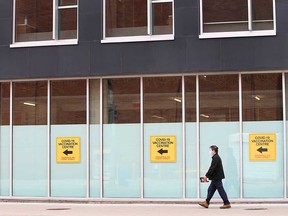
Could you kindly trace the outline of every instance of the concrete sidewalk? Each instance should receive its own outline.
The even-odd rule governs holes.
[[[288,204],[234,204],[231,209],[225,209],[223,210],[219,209],[220,204],[211,204],[210,209],[205,209],[195,204],[92,204],[50,203],[12,203],[0,203],[0,216],[175,216],[190,216],[194,215],[199,216],[232,216],[244,215],[255,216],[286,216],[288,211]]]

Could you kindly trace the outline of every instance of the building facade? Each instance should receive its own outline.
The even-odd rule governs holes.
[[[205,198],[208,184],[200,183],[199,178],[204,175],[210,165],[209,146],[218,145],[226,176],[224,184],[230,199],[238,201],[257,200],[288,200],[287,137],[288,42],[288,0],[282,0],[97,0],[0,0],[0,198],[10,199],[23,198],[109,200],[199,200]]]

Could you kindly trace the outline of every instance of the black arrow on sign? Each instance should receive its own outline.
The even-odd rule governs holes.
[[[162,148],[157,152],[160,153],[162,156],[163,154],[164,153],[168,153],[168,150],[163,150]]]
[[[63,152],[67,157],[69,154],[73,154],[73,151],[69,151],[67,149]]]
[[[262,152],[268,152],[268,150],[269,149],[260,147],[260,148],[256,150],[262,154]]]

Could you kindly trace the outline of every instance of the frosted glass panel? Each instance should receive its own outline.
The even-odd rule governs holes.
[[[243,126],[243,182],[244,198],[278,198],[283,197],[283,181],[283,153],[284,149],[283,144],[283,121],[262,121],[260,122],[244,122]],[[276,133],[276,161],[249,161],[249,134],[257,134],[257,133],[261,134],[270,133]]]
[[[187,123],[186,126],[186,197],[191,198],[197,198],[197,158],[196,133],[196,128],[197,124],[195,123]]]
[[[47,126],[14,126],[13,129],[13,196],[48,196],[47,187],[48,181],[47,160]]]
[[[87,162],[86,151],[86,125],[82,125],[52,125],[51,128],[51,196],[58,197],[86,197],[86,166]],[[80,137],[80,163],[56,163],[56,137]]]
[[[90,197],[97,198],[101,197],[100,196],[100,125],[92,124],[94,125],[90,125]]]
[[[212,145],[217,145],[219,148],[219,154],[222,160],[225,175],[225,179],[223,181],[224,187],[229,198],[240,198],[240,159],[239,122],[204,122],[200,124],[200,139],[201,143],[200,154],[200,176],[204,176],[208,170],[210,166],[211,162],[211,157],[209,154],[209,147]],[[209,184],[205,183],[200,183],[200,198],[206,198],[208,188]],[[219,197],[217,192],[214,197]]]
[[[0,133],[1,138],[0,145],[0,189],[0,195],[3,196],[9,196],[10,190],[10,172],[9,168],[10,160],[9,146],[10,140],[10,130],[9,126],[1,126],[0,129],[1,130]]]
[[[144,126],[144,198],[182,198],[182,187],[183,165],[182,146],[182,123],[145,123]],[[150,161],[150,136],[176,136],[176,162],[162,163],[155,163]]]
[[[103,132],[103,138],[104,140],[103,145],[104,151],[103,149],[104,168],[103,172],[104,178],[104,197],[131,197],[140,198],[141,194],[141,155],[140,150],[141,146],[140,135],[141,129],[140,124],[104,124]]]

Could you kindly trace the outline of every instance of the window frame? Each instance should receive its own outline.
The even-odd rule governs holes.
[[[200,32],[199,37],[200,39],[213,38],[221,38],[240,37],[244,37],[265,36],[275,36],[276,34],[276,7],[275,0],[272,0],[273,8],[273,30],[255,30],[255,32],[252,28],[253,19],[252,18],[252,0],[247,0],[248,6],[248,15],[247,13],[248,19],[248,30],[246,31],[238,31],[224,32],[226,31],[220,32],[211,32],[207,33],[203,32],[203,23],[204,25],[203,18],[203,0],[200,0]]]
[[[174,0],[147,0],[147,35],[135,36],[122,36],[110,37],[106,37],[106,0],[103,0],[103,33],[101,43],[112,43],[131,42],[152,41],[170,40],[174,40],[175,32],[175,17]],[[157,4],[158,3],[171,3],[172,5],[172,14],[173,18],[172,23],[172,34],[154,35],[152,33],[153,25],[152,21],[153,11],[153,4]]]
[[[52,40],[34,41],[21,42],[17,42],[15,41],[16,35],[16,0],[13,0],[13,25],[12,44],[10,44],[10,48],[27,47],[49,46],[53,46],[72,45],[76,45],[78,44],[79,32],[79,0],[77,0],[77,5],[72,5],[60,6],[59,4],[59,0],[52,0],[53,2],[53,24],[52,28],[53,32],[52,33],[53,37]],[[58,25],[59,19],[59,11],[62,10],[68,9],[72,9],[74,8],[78,9],[77,10],[77,38],[73,39],[58,39],[59,33]]]

